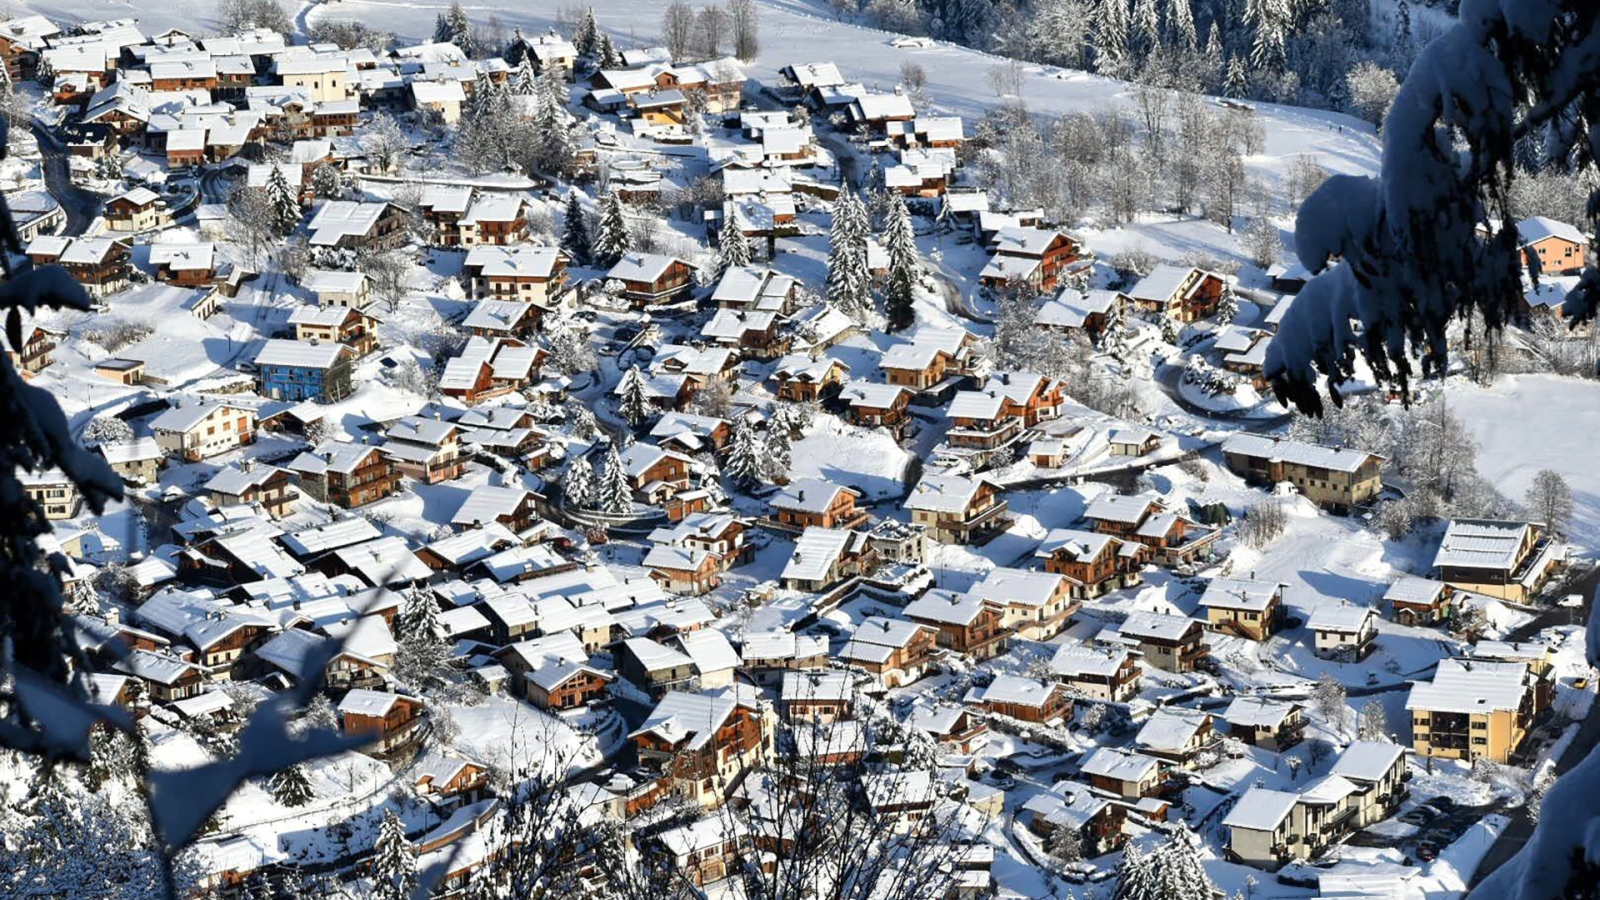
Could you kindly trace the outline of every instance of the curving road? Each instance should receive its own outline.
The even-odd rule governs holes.
[[[1252,430],[1266,430],[1288,425],[1292,421],[1294,414],[1289,412],[1274,416],[1254,416],[1245,414],[1241,411],[1225,411],[1210,409],[1193,403],[1183,396],[1179,386],[1184,371],[1182,367],[1163,363],[1158,369],[1154,378],[1155,383],[1173,402],[1187,413],[1205,419],[1246,424],[1252,426]]]
[[[62,207],[66,214],[66,224],[62,234],[70,236],[83,235],[100,210],[101,200],[98,196],[82,189],[72,183],[66,149],[48,128],[37,122],[31,122],[30,126],[38,144],[47,191]]]

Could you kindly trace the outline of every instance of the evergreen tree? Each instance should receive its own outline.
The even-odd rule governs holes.
[[[763,473],[767,481],[774,482],[787,477],[791,463],[791,446],[789,429],[775,419],[769,422],[764,448]]]
[[[1231,290],[1225,290],[1219,302],[1216,318],[1220,324],[1228,324],[1234,321],[1239,311],[1237,299]]]
[[[828,303],[858,323],[864,321],[870,310],[870,276],[867,259],[867,224],[865,207],[853,190],[846,187],[834,208],[830,232],[830,250],[826,286]]]
[[[632,512],[633,506],[632,490],[630,486],[622,459],[616,445],[612,444],[608,452],[598,491],[598,502],[605,512],[612,515],[624,515]]]
[[[1235,55],[1228,60],[1224,82],[1223,91],[1224,95],[1233,99],[1244,99],[1248,94],[1249,90],[1248,79],[1241,56]]]
[[[578,55],[586,57],[594,54],[598,46],[599,36],[599,31],[593,7],[589,6],[585,9],[585,14],[574,31],[571,41]]]
[[[301,207],[295,190],[289,185],[281,167],[274,166],[267,182],[266,191],[274,229],[282,234],[288,234],[299,224],[301,217]]]
[[[748,422],[742,419],[735,424],[730,442],[727,460],[722,472],[741,488],[748,488],[760,483],[764,466],[762,455],[762,447]]]
[[[396,674],[401,680],[420,688],[431,688],[445,683],[445,671],[449,664],[449,648],[438,620],[438,609],[434,599],[424,590],[414,587],[407,595],[405,605],[396,621],[397,635]]]
[[[401,640],[419,637],[437,637],[440,632],[437,604],[426,591],[414,588],[408,592],[402,609],[396,620],[396,629]]]
[[[623,63],[621,55],[615,46],[609,34],[602,32],[599,44],[598,56],[600,69],[614,70],[622,68]]]
[[[1134,45],[1132,49],[1141,57],[1146,57],[1161,45],[1161,39],[1159,10],[1155,0],[1134,0],[1131,16]]]
[[[1111,900],[1157,900],[1154,892],[1156,875],[1152,868],[1156,857],[1146,855],[1135,842],[1130,841],[1126,846],[1123,858],[1116,870],[1116,886]]]
[[[1197,31],[1190,0],[1168,0],[1167,13],[1168,34],[1171,41],[1179,47],[1188,50],[1196,50],[1198,45]],[[1210,32],[1214,37],[1218,30],[1214,25]],[[1215,59],[1221,59],[1220,54]]]
[[[1102,0],[1100,15],[1096,21],[1093,36],[1096,69],[1101,73],[1113,77],[1120,77],[1129,73],[1131,66],[1129,41],[1131,20],[1127,0]]]
[[[446,35],[442,41],[456,44],[468,58],[477,58],[479,49],[473,39],[471,22],[460,2],[455,0],[443,18]]]
[[[630,425],[637,426],[651,417],[652,411],[644,377],[638,366],[634,365],[624,375],[619,388],[619,412]]]
[[[631,249],[632,239],[623,210],[622,204],[615,191],[608,191],[602,199],[598,229],[598,234],[593,243],[592,250],[594,261],[599,265],[606,267],[612,266]]]
[[[591,242],[586,219],[581,203],[579,192],[574,188],[569,190],[566,204],[561,247],[576,265],[587,266],[591,259]]]
[[[592,465],[587,456],[581,456],[572,460],[568,465],[561,483],[563,494],[569,504],[580,509],[592,508],[596,502],[596,476]]]
[[[1220,38],[1221,26],[1214,23],[1209,30],[1206,46],[1203,52],[1203,60],[1211,64],[1207,67],[1205,90],[1212,93],[1221,93],[1226,82],[1228,73],[1228,61]]]
[[[521,62],[517,64],[515,72],[510,80],[512,93],[521,96],[533,96],[536,92],[538,85],[538,76],[535,72],[532,65],[532,54],[524,56]]]
[[[85,773],[85,784],[92,791],[99,791],[108,782],[127,772],[128,759],[114,729],[108,725],[95,725],[90,735],[90,761]]]
[[[440,12],[436,16],[435,30],[433,39],[435,43],[447,43],[451,42],[452,34],[450,24],[444,12]]]
[[[541,75],[535,89],[536,105],[533,119],[534,133],[537,137],[536,161],[542,169],[553,174],[563,174],[570,170],[575,150],[567,109],[569,96],[567,86],[558,68],[552,66]]]
[[[888,274],[885,292],[887,321],[886,330],[893,333],[911,327],[915,320],[914,303],[917,285],[920,277],[920,268],[909,211],[902,198],[896,197],[891,200],[885,238],[885,249],[888,256]]]
[[[1216,887],[1207,874],[1200,859],[1196,838],[1185,822],[1179,819],[1166,842],[1150,858],[1148,870],[1153,876],[1152,892],[1148,896],[1153,900],[1184,900],[1217,896]]]
[[[386,807],[375,846],[372,862],[372,876],[375,900],[409,900],[416,887],[416,859],[402,823],[393,807]]]
[[[724,220],[718,236],[718,259],[715,276],[720,279],[729,269],[747,266],[751,264],[751,250],[749,242],[739,227],[731,203],[724,214]]]
[[[315,799],[315,793],[302,763],[297,763],[275,773],[268,779],[268,791],[278,803],[291,808],[305,806]]]
[[[1286,0],[1252,0],[1247,6],[1246,18],[1254,30],[1254,36],[1251,48],[1251,62],[1256,68],[1273,72],[1282,71],[1286,61],[1286,46],[1290,15]]]

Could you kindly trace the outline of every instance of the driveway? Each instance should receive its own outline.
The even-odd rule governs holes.
[[[31,129],[38,143],[47,191],[63,208],[66,214],[66,224],[62,234],[70,236],[82,236],[100,210],[101,201],[98,196],[83,190],[72,183],[66,149],[48,128],[37,122],[31,122]]]

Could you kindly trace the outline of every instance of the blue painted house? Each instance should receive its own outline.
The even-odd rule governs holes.
[[[257,356],[255,362],[260,393],[274,399],[289,401],[314,400],[325,403],[336,402],[348,396],[352,390],[351,373],[354,353],[348,346],[337,342],[272,339],[267,341]]]

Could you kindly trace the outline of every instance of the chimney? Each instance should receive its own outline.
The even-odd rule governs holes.
[[[111,625],[116,625],[120,624],[120,609],[117,607],[111,607],[105,612],[104,617],[106,622]]]
[[[797,498],[799,502],[804,502],[805,498],[805,493],[803,489],[798,492]]]

